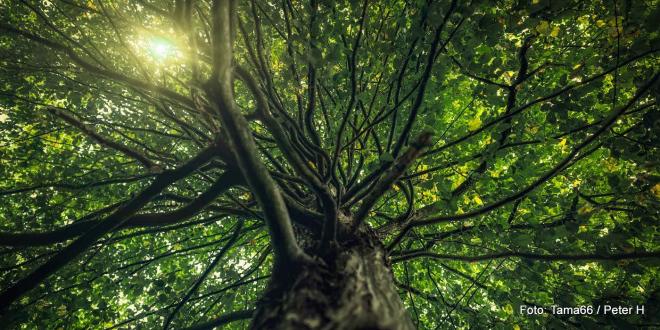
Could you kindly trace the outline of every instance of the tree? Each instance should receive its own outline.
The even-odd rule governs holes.
[[[655,1],[391,1],[71,0],[37,1],[2,2],[0,137],[0,236],[2,273],[0,303],[3,325],[14,328],[157,328],[352,329],[592,327],[660,325],[657,232],[660,194],[658,84],[658,7]],[[614,316],[595,309],[602,306],[645,306],[645,312]],[[583,307],[582,315],[552,313],[552,306]],[[529,316],[526,307],[546,310]]]

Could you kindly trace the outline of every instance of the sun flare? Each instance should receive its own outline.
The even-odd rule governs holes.
[[[164,39],[160,38],[155,38],[150,40],[148,44],[149,53],[154,57],[158,59],[162,60],[167,58],[173,54],[175,50],[173,45],[168,41]]]

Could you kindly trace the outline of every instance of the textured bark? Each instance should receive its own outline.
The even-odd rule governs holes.
[[[274,280],[270,285],[267,293],[260,303],[251,324],[251,329],[383,329],[391,330],[397,329],[415,329],[397,292],[383,246],[372,235],[365,235],[348,246],[343,246],[332,262],[326,265],[304,265],[285,274],[274,274]]]

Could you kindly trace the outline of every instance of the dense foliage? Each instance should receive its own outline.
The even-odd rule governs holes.
[[[328,251],[342,247],[342,234],[359,227],[371,228],[390,253],[394,280],[415,325],[420,328],[511,328],[660,325],[658,215],[660,202],[658,80],[659,11],[656,0],[590,1],[568,0],[443,1],[397,0],[302,1],[8,0],[0,1],[0,254],[3,324],[15,328],[180,328],[215,319],[229,328],[245,328],[276,263],[304,248],[308,259],[332,257]],[[604,306],[646,306],[644,315],[615,316],[523,315],[518,306]],[[298,242],[287,237],[292,226]]]

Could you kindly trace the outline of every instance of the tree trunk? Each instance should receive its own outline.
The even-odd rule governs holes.
[[[397,292],[383,246],[372,235],[364,235],[347,247],[345,245],[329,265],[314,265],[304,266],[295,271],[284,270],[275,275],[260,303],[251,324],[251,329],[372,329],[403,330],[415,328]],[[281,282],[290,283],[287,287],[282,287]]]

